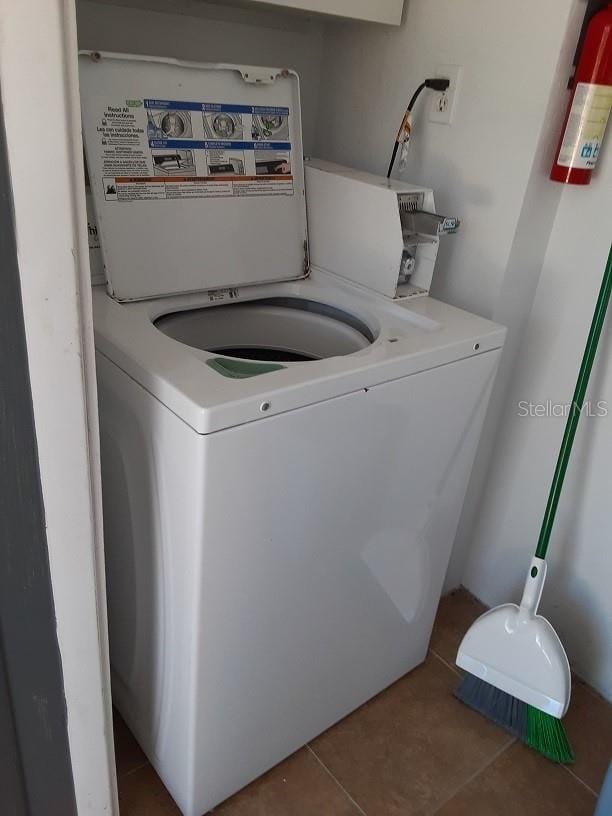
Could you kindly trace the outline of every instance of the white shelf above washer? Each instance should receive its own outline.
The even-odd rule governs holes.
[[[258,6],[281,7],[312,12],[329,16],[396,25],[400,25],[401,21],[404,0],[243,0],[244,5],[249,4]]]

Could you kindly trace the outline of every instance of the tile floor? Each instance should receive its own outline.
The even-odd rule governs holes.
[[[466,592],[460,589],[441,600],[427,660],[419,667],[210,813],[216,816],[405,816],[432,814],[452,816],[591,816],[612,751],[612,707],[581,681],[574,682],[572,705],[564,723],[578,760],[570,769],[553,765],[456,701],[451,693],[459,677],[453,661],[460,638],[483,607]],[[179,811],[119,716],[114,727],[121,816],[180,816]]]

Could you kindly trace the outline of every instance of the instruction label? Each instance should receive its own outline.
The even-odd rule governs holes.
[[[115,101],[101,100],[97,126],[99,159],[104,195],[107,201],[131,201],[243,196],[293,195],[292,148],[290,137],[290,111],[288,107],[262,107],[216,102],[197,102],[144,98]]]
[[[612,105],[612,86],[588,83],[577,83],[558,159],[558,165],[583,169],[591,169],[595,167]]]

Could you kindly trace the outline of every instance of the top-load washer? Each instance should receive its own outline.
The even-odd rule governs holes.
[[[439,234],[457,225],[434,214],[431,191],[317,162],[303,164],[297,76],[288,70],[195,64],[88,52],[80,56],[84,141],[108,285],[93,289],[99,391],[109,620],[114,701],[185,815],[199,816],[423,661],[504,335],[503,328],[427,296]],[[255,117],[283,117],[288,129],[282,142],[210,140],[204,124],[210,111],[239,117],[244,134],[252,132]],[[158,151],[191,151],[194,174],[157,176],[153,156]],[[146,123],[164,111],[181,111],[181,139],[150,137]],[[206,172],[211,160],[240,152],[246,173],[219,179]],[[260,157],[285,165],[277,174],[257,174]]]

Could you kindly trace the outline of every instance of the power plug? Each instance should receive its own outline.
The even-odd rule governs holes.
[[[442,92],[430,91],[431,103],[430,101],[429,121],[441,124],[451,124],[456,103],[458,89],[462,71],[462,66],[450,65],[441,65],[436,68],[435,77],[447,77],[450,81],[448,89]]]

